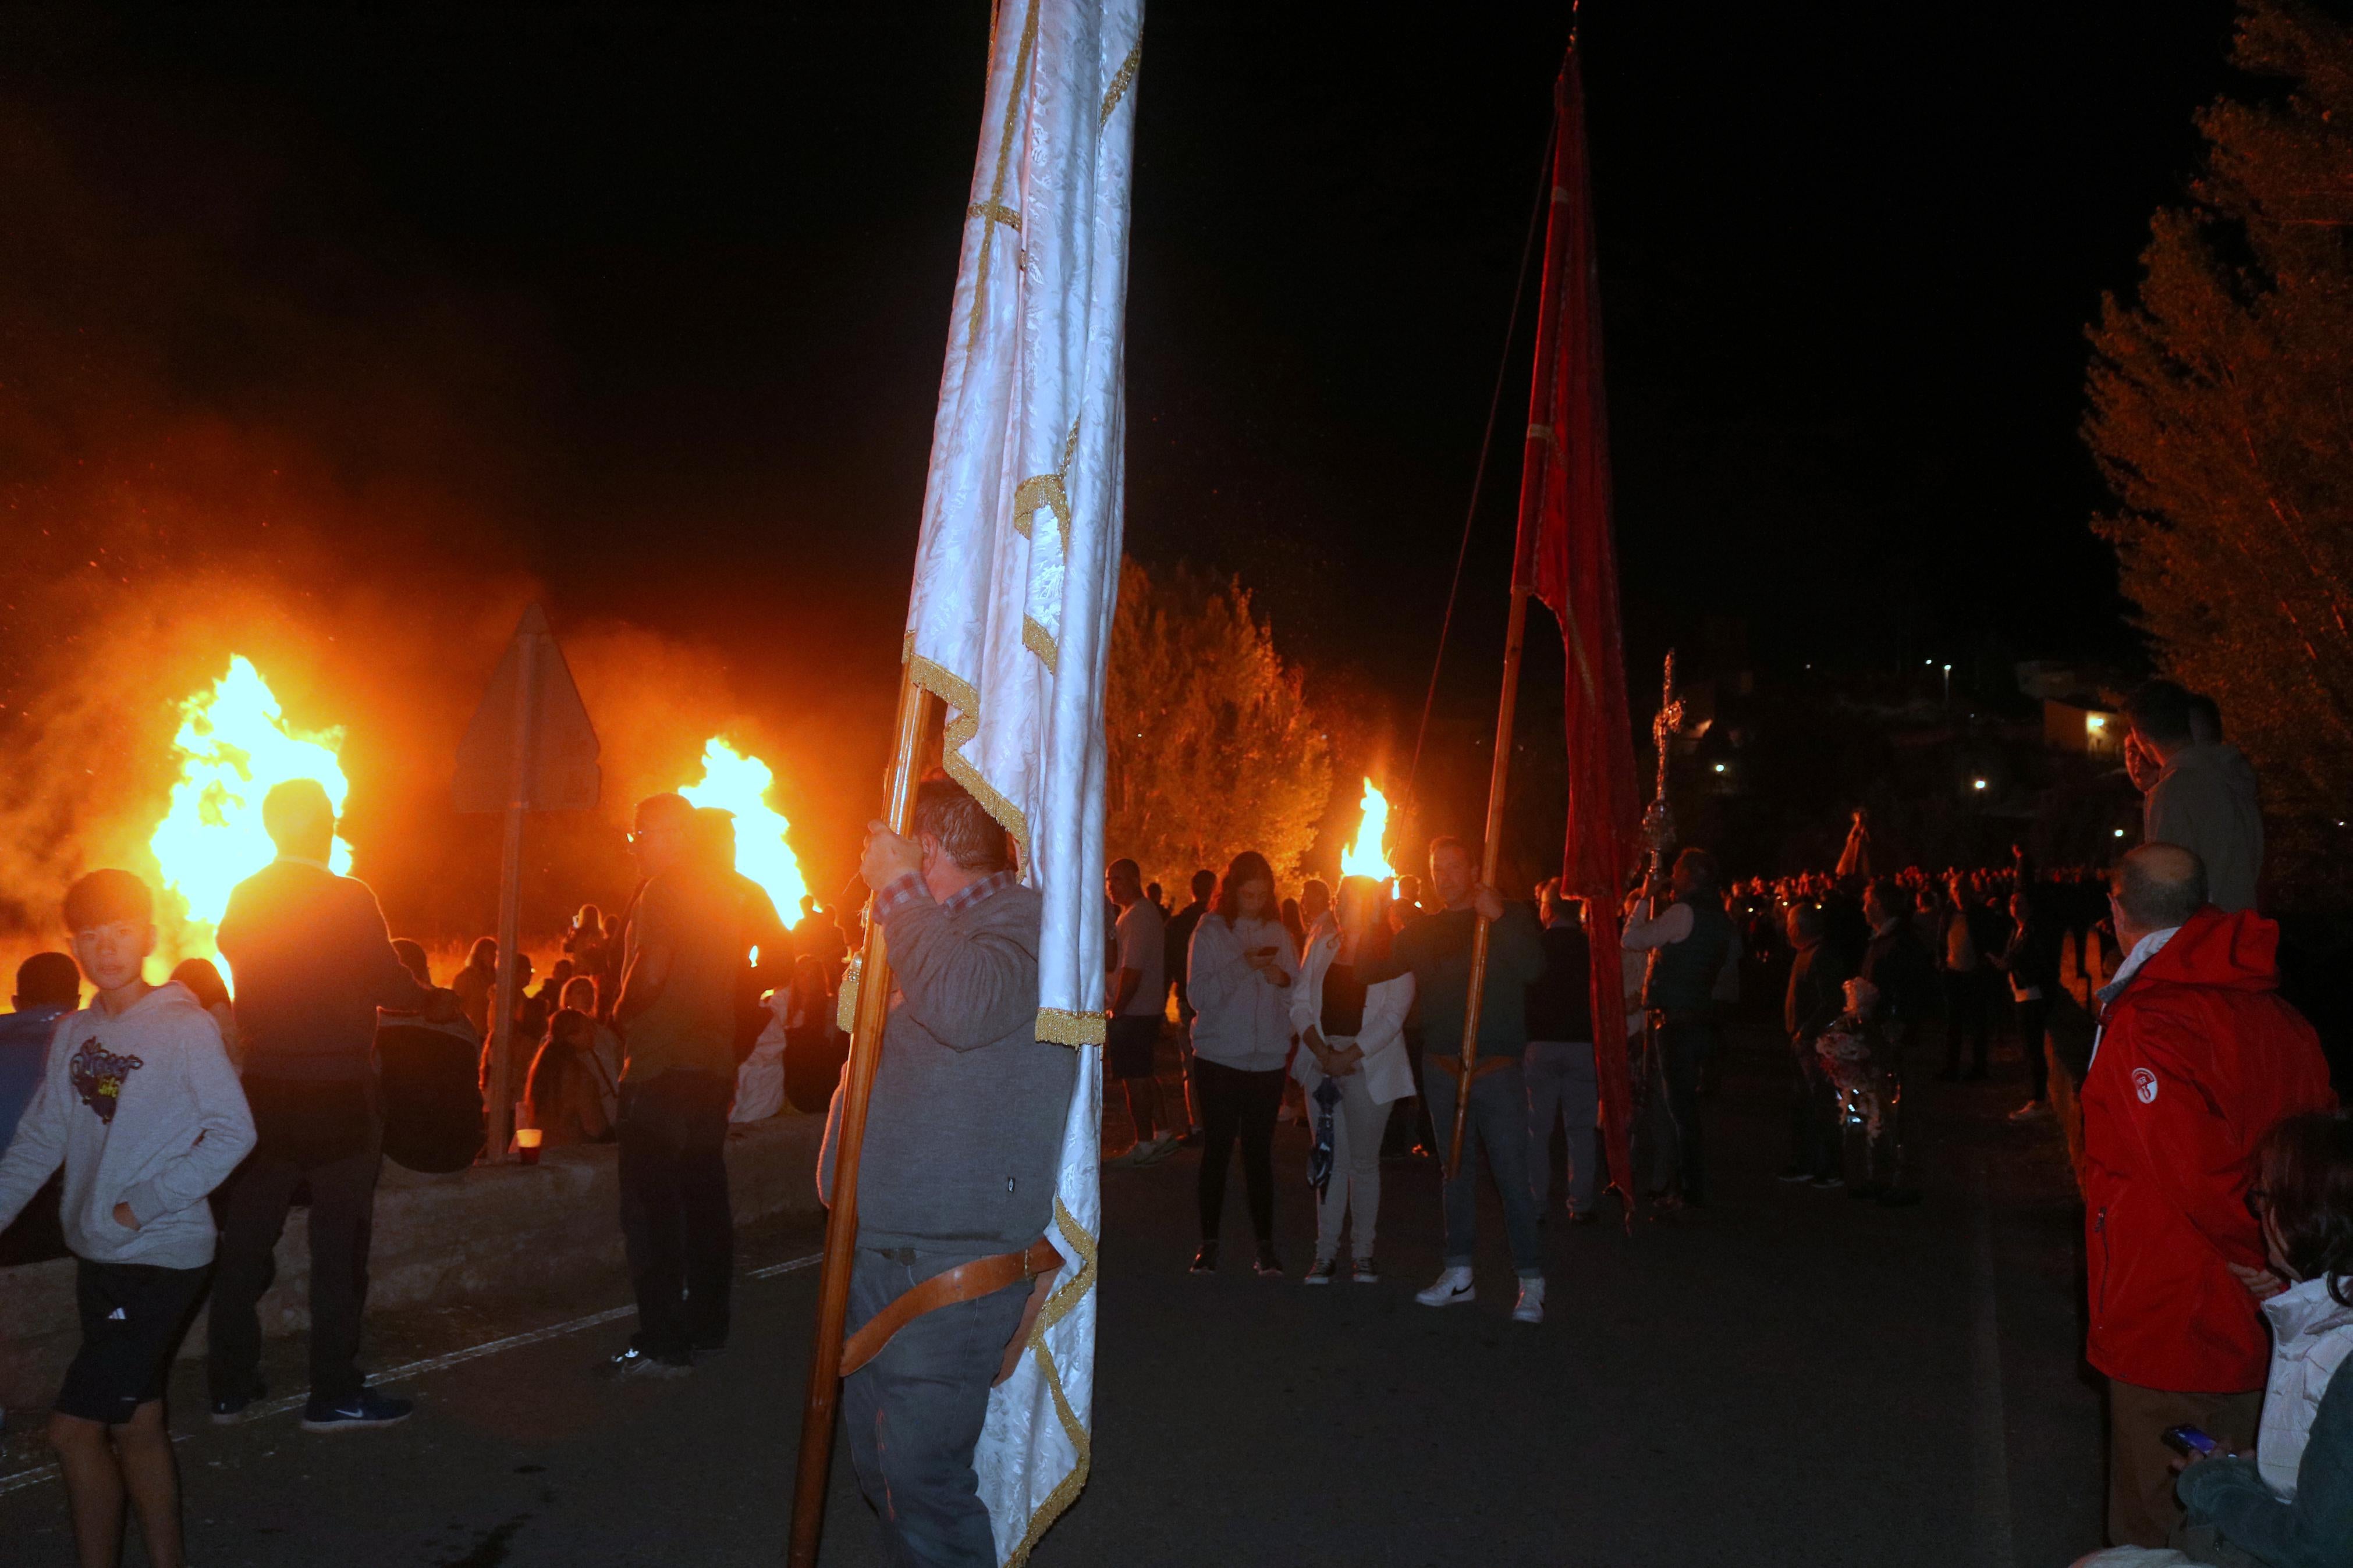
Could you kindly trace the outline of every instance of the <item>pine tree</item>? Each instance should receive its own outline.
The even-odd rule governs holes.
[[[1157,582],[1132,559],[1124,563],[1112,643],[1107,696],[1106,855],[1136,858],[1146,878],[1178,894],[1197,868],[1221,871],[1233,854],[1254,847],[1268,858],[1282,887],[1292,882],[1323,818],[1332,783],[1328,744],[1308,710],[1300,672],[1284,665],[1239,581],[1219,583],[1180,570]]]
[[[2163,671],[2220,703],[2231,739],[2246,752],[2261,776],[2273,847],[2271,873],[2295,896],[2345,884],[2353,862],[2353,31],[2298,0],[2242,0],[2234,64],[2285,88],[2266,97],[2217,101],[2196,119],[2208,145],[2187,206],[2158,211],[2137,300],[2105,299],[2093,341],[2085,437],[2120,508],[2094,524],[2118,552],[2122,585]]]

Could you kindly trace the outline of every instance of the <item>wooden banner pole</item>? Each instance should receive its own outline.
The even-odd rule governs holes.
[[[860,975],[857,1012],[843,1093],[843,1111],[836,1142],[831,1202],[818,1288],[818,1304],[800,1434],[787,1561],[792,1568],[815,1568],[822,1524],[839,1395],[849,1286],[857,1232],[857,1192],[862,1138],[892,987],[881,924],[874,915],[871,892]],[[902,674],[884,817],[895,833],[912,834],[919,757],[934,699]]]
[[[1513,584],[1502,688],[1486,814],[1480,881],[1492,888],[1496,876],[1509,775],[1515,703],[1530,588],[1524,580]],[[1458,1089],[1447,1173],[1450,1181],[1460,1173],[1469,1099],[1480,1069],[1477,1045],[1490,939],[1490,923],[1482,914],[1475,920],[1460,1062],[1440,1062],[1455,1075]]]

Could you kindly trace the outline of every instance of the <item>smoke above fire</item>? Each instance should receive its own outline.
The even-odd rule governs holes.
[[[164,127],[68,126],[0,84],[0,516],[11,550],[0,615],[0,940],[13,952],[56,942],[58,900],[76,874],[121,865],[158,885],[164,914],[185,903],[185,952],[204,952],[227,882],[250,869],[261,779],[242,779],[226,746],[249,749],[256,719],[290,744],[316,741],[335,770],[353,870],[375,887],[396,933],[439,942],[488,931],[495,913],[498,820],[454,813],[448,788],[457,742],[524,602],[544,595],[603,742],[604,800],[597,811],[535,816],[525,842],[525,928],[549,931],[583,900],[619,906],[634,884],[624,834],[633,801],[694,778],[714,734],[784,775],[757,804],[818,829],[795,837],[837,877],[847,870],[880,769],[888,698],[858,687],[804,681],[741,650],[794,629],[776,619],[723,625],[651,568],[692,559],[685,529],[609,562],[597,595],[551,593],[550,574],[572,566],[540,480],[555,456],[532,409],[563,380],[515,302],[467,298],[414,256],[285,255],[284,215],[307,195],[274,169],[187,163]],[[192,857],[186,844],[210,811],[237,847]]]

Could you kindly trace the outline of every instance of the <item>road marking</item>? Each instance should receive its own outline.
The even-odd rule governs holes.
[[[1971,1206],[1972,1258],[1972,1438],[1973,1515],[1978,1544],[1976,1561],[1987,1568],[2013,1568],[2014,1552],[1995,1254],[1988,1164],[1982,1154],[1975,1163]]]
[[[419,1378],[469,1362],[600,1326],[633,1315],[635,1305],[625,1305],[401,1365],[370,1375],[370,1385],[382,1387]],[[60,1471],[53,1462],[0,1477],[0,1497],[57,1479]],[[747,1279],[765,1279],[812,1268],[822,1262],[821,1252],[748,1270]],[[307,1394],[286,1396],[257,1407],[246,1421],[267,1419],[297,1410],[307,1403]],[[174,1433],[174,1442],[185,1442],[191,1434]]]

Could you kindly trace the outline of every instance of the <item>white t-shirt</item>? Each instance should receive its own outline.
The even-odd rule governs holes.
[[[1164,1010],[1166,987],[1165,963],[1165,925],[1157,907],[1147,899],[1139,899],[1121,912],[1114,929],[1115,950],[1113,970],[1134,969],[1140,980],[1126,1005],[1119,1009],[1121,1016],[1157,1016]]]

